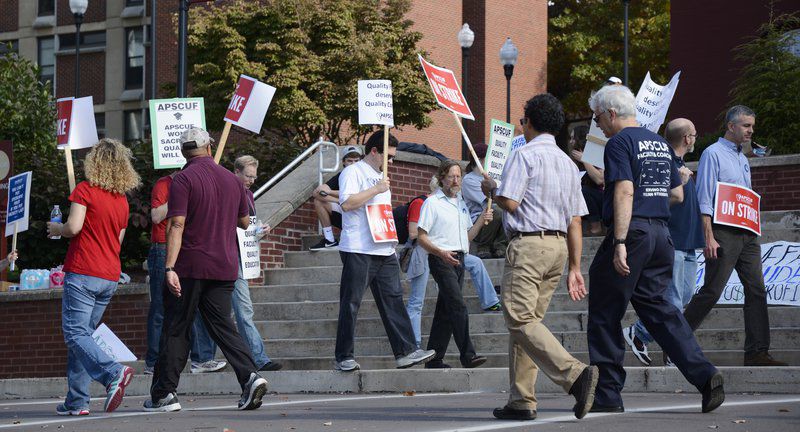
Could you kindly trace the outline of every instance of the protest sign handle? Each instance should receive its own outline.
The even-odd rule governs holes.
[[[76,188],[76,183],[74,171],[74,167],[73,163],[71,150],[69,146],[64,147],[65,152],[65,156],[67,168],[68,180],[70,191],[70,193]]]
[[[222,156],[227,139],[231,129],[232,124],[230,122],[226,121],[215,156],[215,161],[218,165]]]
[[[389,138],[389,126],[384,124],[383,155],[383,177],[384,179],[388,178],[388,152],[389,144],[388,146]]]
[[[481,174],[485,174],[485,172],[469,138],[462,124],[459,116],[453,111],[453,114],[455,121],[458,126],[464,140],[467,145],[470,152]],[[490,196],[487,203],[487,209],[492,206],[492,200]],[[484,221],[484,225],[488,225],[489,221]]]
[[[11,250],[12,252],[16,250],[17,246],[18,226],[18,222],[14,222],[14,232],[12,240],[12,248]],[[15,261],[11,261],[10,266],[10,270],[13,271],[15,270]]]

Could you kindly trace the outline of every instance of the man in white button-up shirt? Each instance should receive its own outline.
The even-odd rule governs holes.
[[[443,359],[452,334],[459,350],[461,365],[466,368],[478,367],[486,361],[485,357],[477,356],[469,335],[469,314],[461,292],[464,280],[464,256],[469,250],[469,242],[478,232],[487,220],[491,220],[491,209],[484,210],[473,225],[468,208],[460,193],[462,177],[462,168],[455,160],[442,161],[436,176],[441,188],[423,203],[418,224],[418,243],[429,253],[428,258],[430,271],[438,285],[439,292],[427,348],[436,351],[434,358],[426,364],[426,368],[448,368]]]

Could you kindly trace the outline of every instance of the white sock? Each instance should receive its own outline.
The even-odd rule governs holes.
[[[323,232],[325,239],[329,242],[334,242],[335,240],[333,233],[332,227],[323,227]]]

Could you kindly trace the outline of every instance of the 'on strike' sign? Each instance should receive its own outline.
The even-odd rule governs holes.
[[[436,66],[428,62],[420,55],[418,55],[424,71],[438,104],[461,117],[473,120],[475,119],[461,91],[455,76],[451,70]]]
[[[728,183],[718,182],[716,187],[714,217],[714,223],[746,229],[760,236],[761,235],[760,214],[760,195],[748,188]]]
[[[372,235],[373,241],[377,243],[390,242],[397,242],[398,238],[391,205],[389,204],[368,204],[366,207],[369,227]]]
[[[236,89],[229,104],[224,120],[254,133],[260,133],[266,114],[276,90],[275,87],[265,84],[255,79],[245,75],[240,75]]]

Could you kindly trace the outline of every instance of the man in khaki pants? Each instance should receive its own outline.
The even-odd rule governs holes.
[[[497,419],[531,420],[536,418],[536,400],[534,389],[539,367],[552,380],[575,398],[574,415],[582,419],[592,406],[598,375],[598,367],[585,365],[569,354],[542,322],[554,291],[560,281],[565,264],[569,257],[568,291],[573,301],[578,301],[587,294],[580,270],[582,243],[581,216],[588,213],[581,191],[579,173],[570,159],[556,144],[554,136],[563,127],[564,117],[562,104],[551,94],[539,94],[525,104],[525,116],[521,121],[525,137],[529,144],[521,147],[511,154],[505,166],[500,188],[486,175],[481,187],[487,195],[494,194],[496,203],[506,212],[503,223],[509,241],[503,278],[501,298],[505,320],[510,334],[509,354],[510,396],[506,406],[494,410],[493,414]]]

